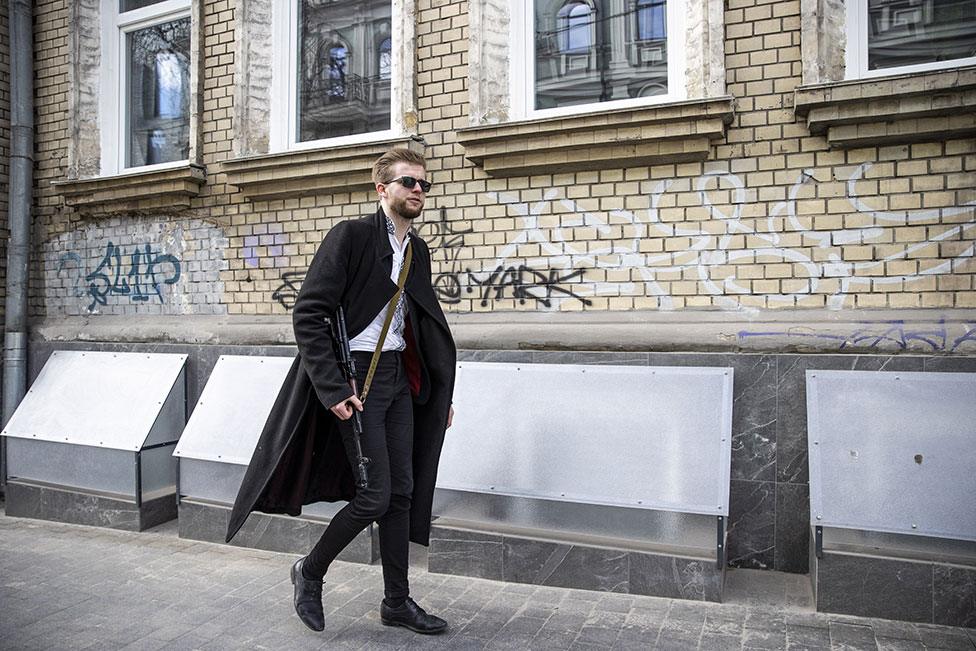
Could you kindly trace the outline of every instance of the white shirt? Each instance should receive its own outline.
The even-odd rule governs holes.
[[[382,348],[383,351],[404,350],[406,345],[403,334],[407,305],[403,291],[396,306],[393,318]],[[375,349],[389,308],[388,303],[364,330],[350,341],[350,350],[355,351],[363,351],[372,353]],[[390,218],[386,217],[388,237],[393,250],[393,256],[391,274],[391,280],[396,284],[403,264],[409,236],[405,237],[402,243],[397,241],[394,226]]]

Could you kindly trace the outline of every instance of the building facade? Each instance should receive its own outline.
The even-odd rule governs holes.
[[[198,389],[219,350],[292,344],[289,313],[312,255],[332,224],[376,210],[369,174],[372,161],[389,146],[407,146],[425,152],[434,184],[419,230],[432,247],[436,288],[465,356],[530,359],[736,367],[729,556],[733,566],[808,571],[809,524],[803,385],[804,368],[976,371],[976,4],[964,0],[617,0],[374,0],[364,2],[311,0],[43,0],[35,4],[36,170],[30,301],[34,373],[53,349],[68,347],[193,350]]]

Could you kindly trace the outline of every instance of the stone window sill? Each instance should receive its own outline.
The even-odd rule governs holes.
[[[200,188],[206,181],[206,169],[197,165],[188,164],[178,167],[113,176],[61,181],[52,184],[63,197],[66,204],[84,214],[101,215],[120,213],[162,213],[184,210],[190,207],[192,198],[198,195]]]
[[[467,157],[493,176],[507,176],[570,170],[591,170],[706,160],[713,141],[722,138],[734,115],[734,99],[727,96],[705,100],[694,100],[646,107],[621,109],[606,112],[469,127],[458,130],[458,140],[465,148]]]
[[[371,176],[373,164],[378,157],[391,148],[407,148],[423,153],[423,143],[408,136],[399,138],[327,148],[298,150],[272,154],[265,154],[226,160],[221,163],[221,169],[227,176],[227,183],[238,187],[245,196],[253,201],[279,199],[318,194],[327,194],[357,190],[368,190],[374,188]]]
[[[942,71],[926,72],[870,79],[801,86],[795,90],[795,113],[805,119],[811,133],[825,136],[831,146],[842,148],[896,144],[968,137],[976,132],[976,66]]]

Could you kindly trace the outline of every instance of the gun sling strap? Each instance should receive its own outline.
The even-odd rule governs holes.
[[[408,240],[404,260],[397,281],[397,290],[387,306],[387,311],[384,323],[376,345],[364,383],[360,398],[360,402],[365,402],[379,359],[385,339],[392,321],[393,316],[402,293],[412,260],[412,243]]]

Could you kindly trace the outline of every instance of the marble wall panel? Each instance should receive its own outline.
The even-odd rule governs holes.
[[[730,566],[757,569],[774,569],[775,521],[775,482],[731,480],[730,511],[727,546],[728,562]]]
[[[430,543],[428,550],[428,568],[430,572],[468,576],[496,580],[504,580],[503,552],[503,536],[458,530],[434,525],[431,530]]]
[[[774,568],[779,571],[806,574],[809,570],[809,543],[810,539],[809,498],[809,484],[775,483],[775,507]]]
[[[976,567],[966,567],[943,565],[934,565],[933,584],[934,623],[976,629]]]
[[[817,611],[918,622],[931,622],[933,618],[933,569],[931,564],[865,556],[825,553],[824,557],[817,562]]]
[[[319,539],[327,525],[327,521],[307,519],[300,517],[286,517],[253,512],[230,544],[237,546],[286,553],[307,554]],[[181,538],[220,543],[224,543],[230,511],[227,507],[196,502],[184,499],[179,506],[179,534]],[[375,526],[370,526],[356,537],[350,545],[337,557],[340,561],[369,564],[379,559],[378,533]]]
[[[716,567],[714,562],[640,553],[630,553],[630,593],[636,594],[714,602],[721,601],[723,583],[721,570]]]
[[[620,550],[572,545],[560,562],[555,566],[543,584],[556,587],[567,587],[610,592],[629,593],[629,559],[628,552]]]
[[[6,483],[5,506],[7,516],[30,518],[132,531],[139,531],[143,528],[140,513],[134,502],[110,498],[92,494],[26,484],[15,481],[11,481]]]

